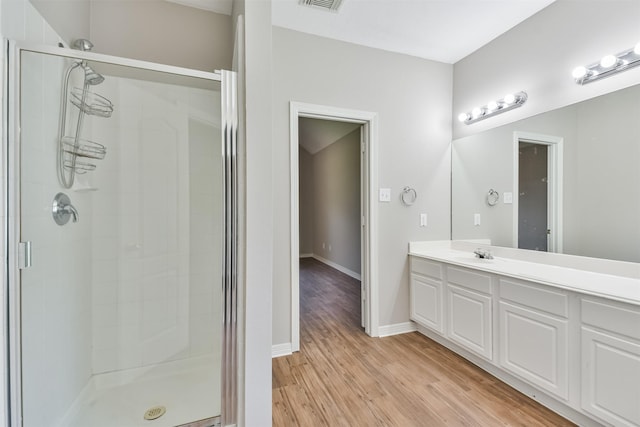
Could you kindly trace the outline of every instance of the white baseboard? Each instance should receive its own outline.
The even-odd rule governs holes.
[[[313,254],[311,253],[307,253],[303,254],[301,254],[300,253],[299,258],[309,258],[313,257]]]
[[[413,332],[418,330],[414,322],[406,322],[402,323],[393,324],[389,325],[379,326],[378,330],[379,334],[379,337],[383,337],[401,334]]]
[[[361,279],[361,275],[334,262],[312,253],[312,257],[317,260],[353,278],[360,281]]]
[[[275,358],[290,355],[293,353],[292,350],[292,344],[290,343],[282,343],[284,344],[280,344],[274,345],[272,347],[272,358]]]

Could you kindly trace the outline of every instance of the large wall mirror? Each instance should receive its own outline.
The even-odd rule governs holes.
[[[640,84],[470,136],[453,141],[452,152],[452,240],[489,239],[493,245],[515,247],[640,263]],[[500,194],[495,204],[495,196],[488,197],[491,190]]]

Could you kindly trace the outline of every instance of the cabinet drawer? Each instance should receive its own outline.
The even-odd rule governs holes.
[[[525,306],[566,318],[568,317],[568,295],[561,291],[552,290],[541,285],[525,283],[506,279],[500,279],[500,298],[514,302],[519,304]]]
[[[640,307],[629,306],[625,307],[620,306],[589,299],[583,299],[581,304],[582,312],[582,323],[587,324],[635,339],[640,341]]]
[[[442,278],[442,264],[437,262],[431,261],[417,257],[413,256],[410,258],[411,262],[411,272],[434,278],[441,280]]]
[[[457,268],[449,266],[447,269],[447,282],[455,284],[479,292],[487,294],[492,294],[492,285],[491,276],[484,274],[474,272],[464,269]]]

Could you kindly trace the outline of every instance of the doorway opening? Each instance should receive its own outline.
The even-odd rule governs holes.
[[[521,132],[514,132],[514,190],[515,194],[513,210],[513,246],[522,249],[561,253],[562,249],[562,163],[563,141],[561,137]]]
[[[347,202],[342,205],[350,207],[352,221],[356,210],[358,230],[346,233],[352,235],[351,243],[341,244],[340,250],[328,239],[321,238],[312,246],[314,257],[353,277],[357,277],[359,271],[361,286],[361,325],[369,336],[378,336],[377,278],[373,267],[377,258],[376,223],[376,212],[373,207],[377,185],[376,151],[377,145],[377,115],[373,113],[317,105],[292,102],[290,106],[291,223],[291,351],[300,351],[300,275],[301,233],[300,220],[301,200],[300,190],[301,170],[300,166],[306,154],[300,151],[300,125],[326,125],[333,122],[334,127],[350,130],[344,137],[351,140],[356,140],[359,163],[359,172],[345,169],[340,174],[343,180],[353,181],[359,176],[360,186],[356,185],[352,182],[338,182],[330,170],[324,174],[332,181],[339,190],[351,189],[341,197]],[[333,262],[335,249],[344,251],[345,247],[354,246],[354,235],[359,236],[359,256],[354,256],[354,249],[342,255],[346,263]],[[339,236],[340,230],[333,230],[338,239],[345,236]],[[321,228],[333,226],[323,224]],[[349,142],[343,141],[346,148]],[[306,119],[314,119],[307,123]],[[308,248],[303,247],[307,253]]]
[[[362,260],[362,183],[361,175],[364,152],[362,148],[362,124],[356,123],[301,117],[298,119],[299,133],[299,245],[300,258],[313,258],[361,282]],[[364,327],[364,318],[360,323]],[[360,311],[364,314],[364,306]]]

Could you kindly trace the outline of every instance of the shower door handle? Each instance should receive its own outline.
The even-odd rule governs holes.
[[[24,269],[28,268],[32,266],[32,260],[31,241],[26,241],[24,242],[19,242],[18,251],[18,269]]]

